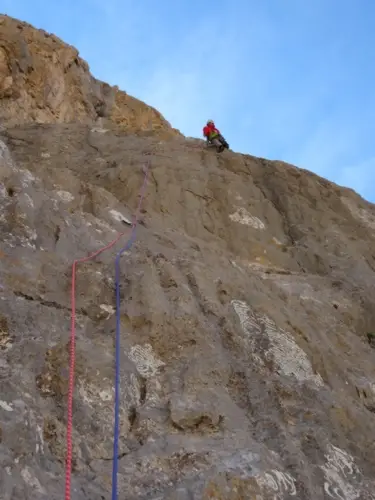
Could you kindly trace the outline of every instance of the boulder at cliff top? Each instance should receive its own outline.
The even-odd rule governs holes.
[[[38,121],[31,115],[36,101],[30,100],[26,75],[13,84],[20,94],[2,94],[0,110],[4,125],[0,137],[0,487],[2,500],[59,499],[63,496],[69,357],[71,268],[73,260],[85,256],[110,242],[120,232],[126,233],[116,246],[77,268],[77,351],[74,402],[72,500],[99,500],[110,497],[113,434],[115,297],[114,290],[114,258],[131,231],[121,220],[131,220],[136,207],[145,162],[150,160],[150,176],[135,245],[121,258],[121,424],[119,472],[119,499],[175,500],[374,499],[375,354],[366,333],[375,331],[375,208],[352,191],[337,186],[309,172],[281,163],[228,152],[218,155],[204,148],[202,141],[189,141],[165,127],[167,141],[159,136],[160,128],[143,137],[140,115],[154,112],[141,102],[123,133],[108,120],[97,127],[94,111],[82,115],[81,123],[61,123],[73,119],[76,100],[69,97],[76,88],[85,99],[84,83],[65,80],[66,90],[59,105],[68,120],[54,114],[43,100]],[[43,56],[40,31],[2,16],[2,47],[21,47],[26,31],[34,42],[33,67],[42,67]],[[35,81],[35,95],[39,95],[43,83]],[[47,72],[56,68],[43,62]]]

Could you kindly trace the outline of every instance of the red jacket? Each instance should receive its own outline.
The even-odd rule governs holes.
[[[215,136],[221,133],[220,132],[217,128],[216,128],[214,124],[209,124],[211,125],[206,125],[203,129],[203,134],[204,136],[209,138],[209,140],[211,136]]]

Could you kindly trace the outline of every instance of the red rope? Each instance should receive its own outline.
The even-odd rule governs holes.
[[[75,365],[75,344],[76,340],[75,335],[76,299],[75,294],[75,288],[76,268],[78,263],[83,263],[92,259],[101,253],[113,246],[125,233],[119,233],[115,239],[104,247],[98,250],[92,254],[84,258],[78,259],[73,262],[72,271],[71,296],[71,323],[70,346],[69,386],[68,388],[67,419],[67,432],[66,443],[67,447],[66,454],[66,469],[65,492],[65,500],[71,500],[71,480],[72,458],[72,432],[73,410],[74,375]]]

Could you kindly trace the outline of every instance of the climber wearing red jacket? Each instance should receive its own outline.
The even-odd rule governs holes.
[[[206,137],[207,142],[211,143],[217,147],[218,152],[219,152],[223,151],[225,147],[229,147],[225,140],[218,129],[216,128],[214,123],[213,120],[208,120],[206,125],[203,129],[203,136]]]
[[[213,120],[208,120],[206,125],[203,129],[203,134],[206,138],[209,142],[210,141],[219,135],[220,135],[220,131],[216,128],[214,123]]]

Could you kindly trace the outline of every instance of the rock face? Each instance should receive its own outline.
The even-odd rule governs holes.
[[[131,231],[120,219],[131,219],[136,206],[145,162],[150,160],[150,176],[135,245],[121,259],[121,426],[119,472],[119,499],[178,500],[375,499],[375,368],[371,334],[375,333],[375,207],[352,192],[290,165],[227,152],[219,155],[205,148],[201,140],[188,140],[174,133],[157,113],[141,103],[130,115],[119,103],[115,109],[131,124],[122,133],[110,127],[96,126],[93,101],[88,97],[91,79],[83,62],[74,63],[64,78],[65,91],[56,107],[49,107],[46,98],[35,105],[44,88],[41,79],[35,79],[34,98],[30,94],[28,67],[62,72],[77,56],[75,51],[19,22],[2,17],[3,54],[18,54],[16,67],[1,82],[12,90],[2,94],[0,113],[4,124],[0,138],[0,489],[2,500],[59,499],[63,497],[69,352],[71,267],[73,260],[85,256],[111,241],[119,231],[126,233],[116,246],[77,268],[77,334],[73,430],[72,500],[110,498],[113,436],[115,298],[114,289],[114,258]],[[141,136],[143,116],[153,116],[161,127],[149,136]],[[75,118],[76,92],[90,104],[75,123],[61,123]],[[46,64],[43,59],[55,42],[60,63]],[[159,138],[159,130],[169,133],[168,140]],[[133,99],[115,90],[116,98]],[[21,56],[21,46],[28,47],[28,56]]]
[[[153,133],[165,138],[181,135],[177,130],[173,129],[157,110],[113,87],[92,77],[89,72],[88,64],[80,58],[78,52],[75,48],[64,43],[57,37],[42,30],[37,30],[28,24],[6,16],[0,16],[0,97],[1,101],[0,118],[2,125],[12,126],[30,122],[43,123],[55,123],[78,122],[89,124],[97,123],[101,128],[104,120],[105,126],[115,130],[136,133]]]

